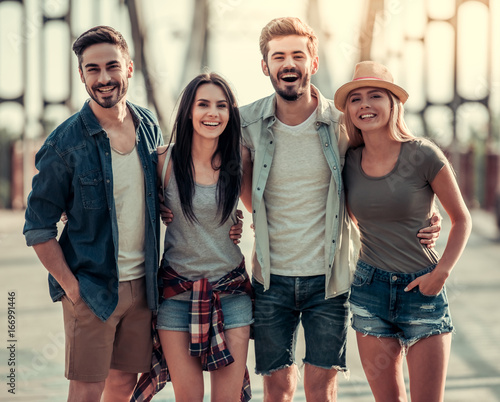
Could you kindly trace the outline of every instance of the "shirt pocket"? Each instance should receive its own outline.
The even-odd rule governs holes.
[[[98,170],[92,170],[94,171],[87,172],[79,176],[80,187],[81,191],[82,202],[85,209],[100,209],[106,207],[106,197],[103,178],[102,171]]]

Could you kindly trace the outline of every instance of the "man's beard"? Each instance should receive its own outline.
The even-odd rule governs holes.
[[[128,88],[128,84],[127,82],[122,86],[116,81],[111,81],[106,84],[98,84],[94,85],[91,90],[86,84],[85,86],[88,93],[93,100],[99,105],[104,108],[112,108],[123,99],[127,92]],[[98,89],[106,86],[112,86],[116,87],[117,93],[116,95],[112,95],[105,98],[101,101],[96,94]],[[105,96],[105,94],[100,93],[100,95]]]
[[[279,87],[278,79],[270,75],[271,82],[277,94],[285,100],[290,102],[298,100],[306,91],[309,85],[310,77],[308,73],[303,76],[299,74],[299,76],[296,82],[299,81],[301,82],[298,88],[287,88],[283,89]],[[294,69],[280,73],[281,75],[287,72],[298,72]]]

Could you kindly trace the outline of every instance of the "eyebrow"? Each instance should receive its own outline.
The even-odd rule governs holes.
[[[210,102],[210,100],[205,99],[201,98],[199,99],[197,99],[196,102]],[[227,103],[229,102],[225,99],[220,99],[222,100],[217,100],[216,103],[220,103],[222,102]]]
[[[383,90],[378,88],[370,90],[369,89],[368,94],[370,94],[375,92],[379,92],[383,93]],[[349,95],[349,98],[353,96],[360,95],[360,92],[354,92]]]
[[[87,63],[86,65],[85,63],[85,68],[93,67],[97,67],[100,66],[96,63]],[[107,61],[106,66],[107,66],[118,63],[120,62],[117,60],[113,60],[108,62]]]
[[[272,54],[271,53],[271,57],[273,57],[277,55],[283,55],[286,53],[281,51],[277,51]],[[300,50],[297,50],[292,52],[293,55],[297,54],[301,54],[303,55],[307,54],[305,52]]]

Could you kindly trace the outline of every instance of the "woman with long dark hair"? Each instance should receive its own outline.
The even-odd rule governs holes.
[[[168,145],[158,149],[158,175],[161,181],[165,205],[173,212],[175,219],[167,226],[164,252],[160,270],[162,299],[156,325],[177,401],[202,401],[204,393],[203,370],[211,371],[211,401],[234,401],[240,399],[244,383],[250,326],[253,322],[251,288],[245,268],[243,254],[228,234],[232,225],[236,223],[236,208],[240,195],[246,207],[251,208],[251,165],[248,151],[240,146],[241,131],[239,113],[233,92],[227,82],[216,73],[205,73],[197,76],[187,85],[181,97],[173,130],[173,139]]]

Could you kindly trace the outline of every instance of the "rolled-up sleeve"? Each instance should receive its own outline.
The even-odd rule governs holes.
[[[25,223],[23,231],[28,246],[31,246],[45,242],[53,238],[57,237],[57,223],[60,219],[62,212],[66,210],[66,201],[70,192],[71,176],[71,170],[53,147],[46,143],[42,147],[36,156],[35,165],[39,172],[33,178],[31,193],[28,198],[27,207],[25,215]]]

